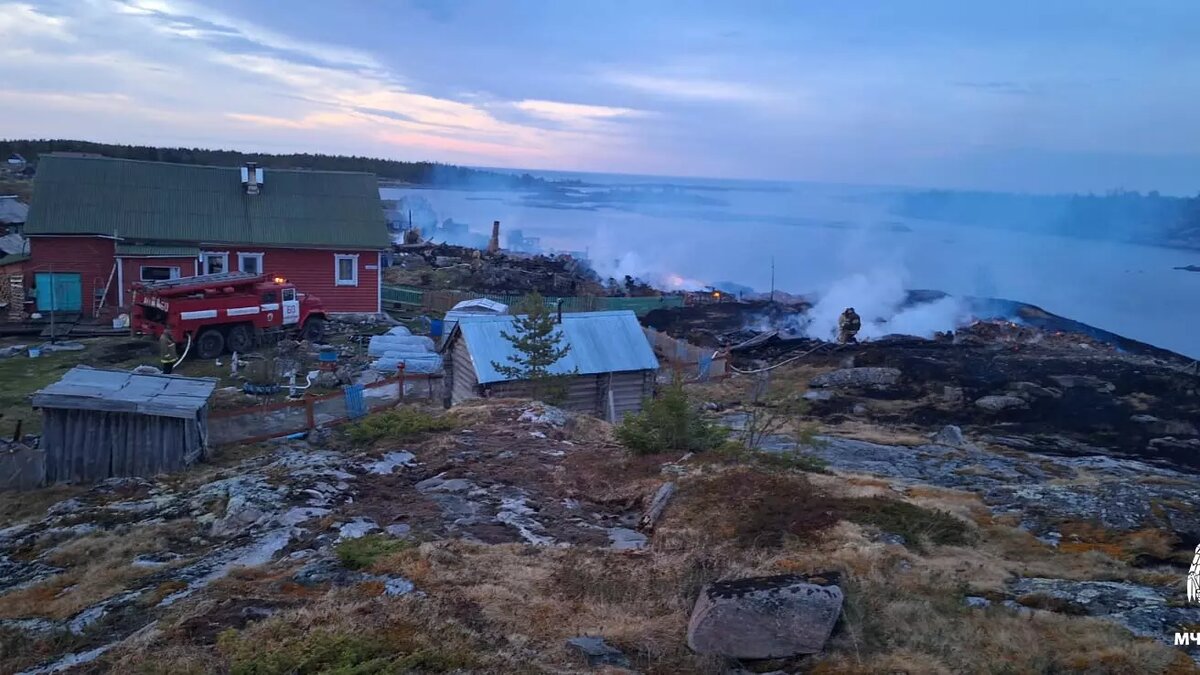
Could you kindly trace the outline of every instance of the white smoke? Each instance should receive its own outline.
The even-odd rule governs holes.
[[[829,340],[836,337],[839,316],[846,308],[853,307],[861,319],[862,326],[857,335],[859,340],[876,339],[888,334],[903,334],[931,338],[935,332],[953,330],[969,318],[968,306],[962,300],[949,296],[930,303],[902,307],[906,299],[906,274],[895,269],[879,269],[866,274],[858,273],[835,282],[821,292],[817,304],[807,313],[810,320],[805,332],[808,337]]]
[[[628,251],[613,259],[601,258],[592,261],[592,268],[603,278],[613,278],[620,281],[627,275],[646,282],[653,287],[669,291],[692,291],[704,289],[705,285],[701,281],[684,277],[668,270],[660,264],[652,264],[642,259],[636,252]]]

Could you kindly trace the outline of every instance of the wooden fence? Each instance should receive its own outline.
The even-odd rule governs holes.
[[[439,374],[406,374],[402,372],[371,384],[345,386],[342,391],[247,407],[211,411],[208,417],[209,445],[214,447],[238,443],[254,443],[342,424],[374,411],[392,407],[404,401],[422,400],[441,401],[443,376]]]
[[[651,328],[642,328],[656,355],[665,360],[675,369],[683,373],[692,379],[717,379],[725,377],[729,374],[727,367],[727,358],[724,352],[693,345],[680,338],[675,338]]]

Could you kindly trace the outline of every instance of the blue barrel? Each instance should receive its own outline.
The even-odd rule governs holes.
[[[444,328],[444,323],[442,319],[430,319],[430,331],[431,337],[439,338],[442,336]]]
[[[326,349],[319,352],[318,357],[319,362],[324,363],[332,363],[337,361],[338,357],[338,352],[333,349]]]

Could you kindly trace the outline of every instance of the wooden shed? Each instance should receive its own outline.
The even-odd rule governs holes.
[[[45,482],[90,482],[118,476],[148,476],[182,469],[207,455],[207,402],[216,384],[214,379],[135,373],[78,366],[69,371],[57,382],[34,394],[32,404],[43,411],[43,435],[41,447],[45,454]]]
[[[640,411],[644,400],[653,394],[658,362],[633,312],[623,310],[564,314],[559,325],[564,345],[570,345],[569,353],[551,368],[553,373],[569,375],[566,400],[560,404],[565,409],[619,422],[627,413]],[[443,348],[447,366],[445,389],[451,406],[478,397],[524,397],[530,395],[529,381],[509,380],[493,367],[493,363],[507,364],[514,347],[501,333],[514,333],[513,315],[460,317]]]

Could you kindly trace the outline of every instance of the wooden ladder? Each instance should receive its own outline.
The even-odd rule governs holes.
[[[98,317],[101,309],[103,309],[106,299],[108,295],[114,279],[116,275],[117,267],[120,263],[120,259],[116,260],[105,285],[103,293],[94,298],[92,317]]]

